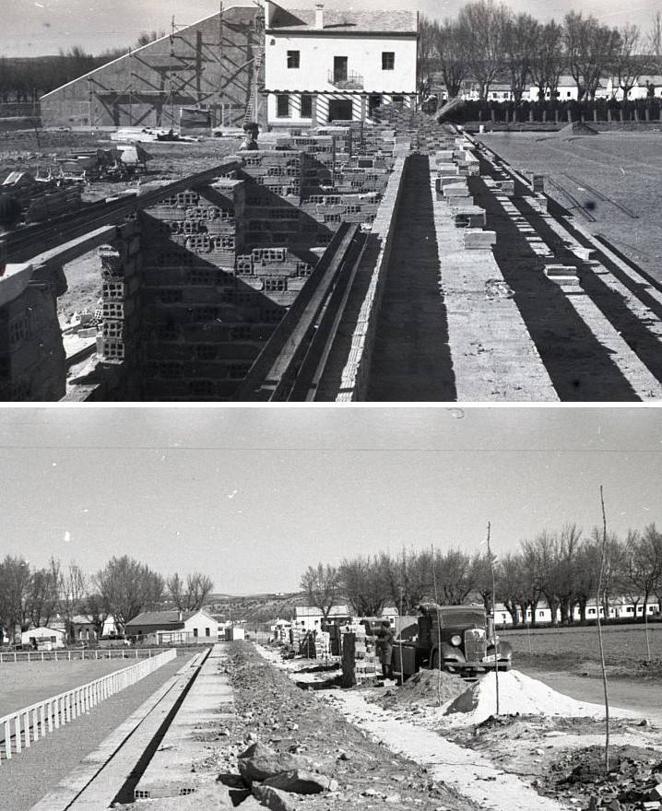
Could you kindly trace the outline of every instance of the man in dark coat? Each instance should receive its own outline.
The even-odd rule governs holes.
[[[381,627],[376,634],[376,651],[379,657],[382,669],[383,678],[393,679],[393,667],[392,662],[394,635],[389,620],[384,620]]]

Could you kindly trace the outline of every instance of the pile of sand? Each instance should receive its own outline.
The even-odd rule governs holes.
[[[498,674],[499,698],[499,715],[531,715],[577,717],[600,717],[605,713],[602,705],[579,701],[554,690],[542,682],[514,670]],[[446,716],[461,714],[461,724],[479,724],[497,712],[496,703],[496,676],[494,672],[489,672],[477,683],[472,685],[461,694],[441,708],[441,712]]]
[[[563,127],[561,130],[556,133],[556,137],[565,138],[563,137],[589,136],[598,135],[599,132],[583,122],[572,122]]]

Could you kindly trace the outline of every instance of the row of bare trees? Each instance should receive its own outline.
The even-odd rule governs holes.
[[[453,548],[405,552],[395,557],[386,553],[343,560],[338,567],[321,564],[308,568],[301,578],[301,587],[310,605],[318,607],[326,618],[332,606],[346,601],[357,616],[378,616],[386,605],[392,605],[403,614],[413,613],[421,602],[432,601],[442,604],[457,604],[480,599],[489,611],[493,600],[491,563],[487,552],[469,554]],[[576,613],[586,622],[588,605],[596,601],[602,539],[601,532],[595,529],[586,536],[575,524],[569,524],[556,531],[545,530],[532,539],[522,541],[518,549],[494,561],[496,601],[504,604],[515,625],[522,623],[529,612],[535,625],[537,607],[545,603],[562,624],[572,624]],[[605,567],[600,595],[605,617],[609,616],[609,601],[623,597],[636,608],[641,606],[645,615],[652,598],[662,605],[662,534],[652,523],[642,531],[632,529],[625,538],[607,536]]]
[[[450,97],[459,96],[466,82],[476,83],[480,100],[485,100],[495,82],[508,82],[515,101],[519,103],[525,90],[532,84],[538,88],[540,99],[556,96],[561,75],[570,74],[577,85],[579,100],[593,99],[602,79],[611,75],[626,97],[641,75],[662,71],[662,13],[656,12],[647,36],[636,26],[629,24],[619,28],[606,26],[593,16],[573,11],[566,14],[562,22],[551,20],[543,24],[526,12],[515,14],[506,5],[489,0],[473,0],[460,9],[457,18],[440,21],[422,18],[420,27],[419,62],[423,87],[429,87],[431,74],[439,72]]]
[[[75,616],[81,615],[93,623],[99,637],[107,619],[112,616],[120,631],[132,619],[143,611],[173,606],[184,611],[198,610],[204,604],[213,588],[212,579],[200,572],[193,572],[183,578],[177,573],[166,579],[145,564],[126,555],[110,559],[101,570],[89,576],[74,562],[64,568],[60,562],[52,558],[46,568],[32,568],[24,558],[7,556],[0,563],[0,625],[11,639],[19,630],[48,625],[56,619],[63,621],[70,639]]]

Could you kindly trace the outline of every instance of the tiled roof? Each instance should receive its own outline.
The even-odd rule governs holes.
[[[160,626],[177,625],[187,620],[198,612],[196,611],[182,612],[182,619],[179,618],[179,611],[175,610],[144,612],[140,614],[126,624],[127,626],[156,625]]]
[[[341,10],[325,8],[323,14],[324,25],[320,32],[331,33],[363,32],[376,33],[417,33],[417,15],[415,11]],[[315,31],[315,9],[285,9],[275,6],[269,30],[306,31]]]

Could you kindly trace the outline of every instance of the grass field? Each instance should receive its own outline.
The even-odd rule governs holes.
[[[25,662],[0,664],[0,683],[2,687],[0,694],[0,717],[14,711],[81,685],[135,663],[135,660],[119,658],[107,660]]]
[[[512,645],[514,667],[524,664],[531,666],[543,665],[550,666],[557,664],[564,669],[599,661],[599,646],[596,626],[558,629],[512,630],[500,632],[500,636]],[[646,633],[643,625],[629,626],[608,626],[603,626],[603,639],[606,661],[610,666],[628,668],[635,663],[644,663],[647,659]],[[658,623],[648,625],[648,636],[652,660],[662,661],[662,625]]]
[[[516,169],[546,175],[577,198],[582,205],[588,204],[596,222],[589,223],[580,211],[572,211],[572,203],[563,193],[546,184],[546,192],[575,215],[578,222],[596,234],[603,235],[622,252],[662,282],[662,219],[659,206],[660,188],[662,184],[662,132],[603,132],[596,136],[566,137],[553,133],[524,133],[494,133],[478,136],[484,144],[495,151]]]

